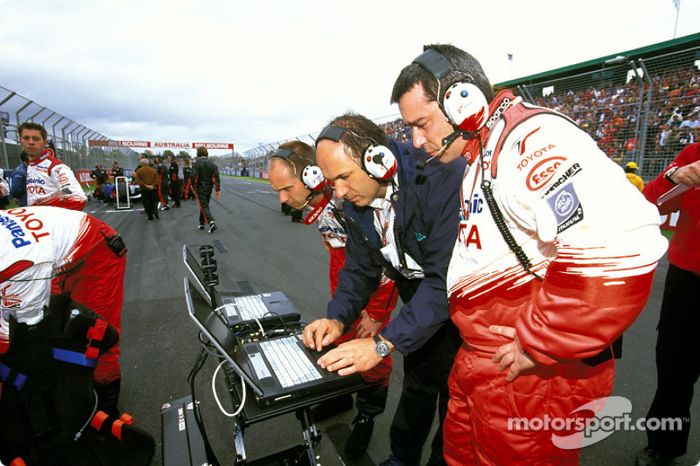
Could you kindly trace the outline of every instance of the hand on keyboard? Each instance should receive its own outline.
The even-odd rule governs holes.
[[[305,327],[303,334],[303,343],[309,348],[318,351],[331,344],[342,335],[344,328],[343,324],[336,320],[322,318],[314,321]]]
[[[338,371],[339,375],[343,376],[365,371],[375,367],[382,359],[375,351],[375,343],[372,338],[361,338],[349,341],[340,345],[336,348],[330,351],[318,360],[318,364],[323,368],[330,371]]]

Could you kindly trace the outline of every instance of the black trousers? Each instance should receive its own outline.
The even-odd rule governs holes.
[[[433,439],[429,465],[445,465],[442,452],[443,445],[442,426],[446,414],[449,397],[448,378],[456,353],[461,344],[458,329],[448,320],[424,346],[404,356],[404,376],[400,400],[390,429],[391,451],[399,460],[408,465],[419,465],[422,449],[431,428],[437,406],[439,417],[439,427]]]
[[[700,301],[697,294],[700,289],[700,276],[669,264],[658,328],[658,338],[656,348],[657,388],[655,396],[646,418],[681,418],[681,429],[669,430],[647,430],[648,446],[669,457],[675,457],[686,453],[690,426],[690,407],[692,402],[694,385],[700,376],[700,358],[697,351],[697,332],[700,327]]]
[[[211,212],[209,204],[211,197],[211,190],[206,191],[202,191],[198,190],[196,193],[199,205],[200,212],[199,215],[199,224],[203,225],[215,222]]]
[[[181,190],[182,188],[180,180],[178,180],[170,182],[169,188],[170,192],[170,196],[173,200],[176,207],[180,207]]]
[[[152,219],[157,213],[156,209],[158,201],[156,191],[151,189],[141,188],[141,199],[146,213],[149,219]]]
[[[359,413],[373,419],[385,410],[388,393],[388,387],[383,385],[376,385],[358,391],[356,397],[356,406]]]

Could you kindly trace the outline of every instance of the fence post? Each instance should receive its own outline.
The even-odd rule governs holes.
[[[2,151],[4,166],[9,169],[9,167],[10,169],[8,156],[5,141],[5,127],[4,125],[2,116],[0,114],[0,142],[2,147]]]
[[[638,71],[635,63],[633,60],[629,60],[628,64],[631,68],[640,87],[640,90],[638,98],[638,102],[635,121],[636,120],[634,137],[636,141],[634,161],[640,166],[640,173],[643,163],[642,152],[643,142],[641,133],[642,131],[642,112],[644,84],[643,80]],[[626,140],[622,143],[626,145]],[[624,148],[626,152],[626,147],[624,147]],[[624,154],[623,156],[623,162],[624,160]]]
[[[650,77],[644,61],[643,59],[639,59],[638,62],[643,71],[644,77],[648,81],[647,96],[646,96],[643,114],[642,133],[644,139],[640,149],[640,160],[643,162],[646,155],[646,143],[648,128],[648,117],[651,110],[653,83]],[[640,167],[640,173],[643,173],[643,164]]]
[[[65,118],[66,117],[62,116],[53,124],[52,129],[53,138],[54,146],[55,146],[57,141],[56,134],[56,127],[61,121],[65,119]],[[58,154],[54,154],[57,156],[58,156]],[[57,148],[56,146],[56,150],[58,150]]]
[[[15,114],[16,118],[17,127],[19,127],[21,123],[20,122],[20,113],[30,105],[34,102],[30,100],[28,102],[17,110]]]

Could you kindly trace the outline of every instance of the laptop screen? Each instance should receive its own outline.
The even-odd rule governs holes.
[[[189,279],[185,276],[184,283],[185,297],[189,315],[200,329],[205,338],[209,340],[226,359],[232,366],[236,373],[244,379],[251,388],[259,395],[263,393],[257,382],[244,371],[235,361],[233,355],[237,343],[234,333],[230,331],[228,327],[212,310],[204,298],[197,289],[192,287]]]

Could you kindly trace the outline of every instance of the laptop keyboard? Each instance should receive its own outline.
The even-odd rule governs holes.
[[[254,295],[235,298],[233,304],[239,313],[242,321],[245,321],[262,318],[268,311],[262,299],[259,295]]]
[[[299,337],[295,335],[261,342],[260,346],[278,379],[283,387],[288,387],[301,384],[322,378],[321,374],[298,345]]]

